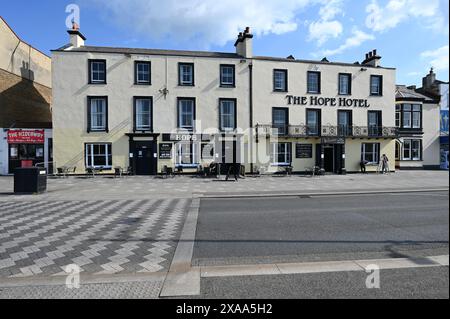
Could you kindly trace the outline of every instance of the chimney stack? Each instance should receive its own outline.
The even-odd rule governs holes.
[[[380,65],[381,56],[377,55],[377,51],[376,49],[371,51],[365,55],[365,60],[361,63],[364,65],[376,67],[379,67]]]
[[[422,83],[422,87],[425,89],[429,89],[432,87],[436,80],[436,75],[434,72],[434,68],[431,68],[429,74],[423,78]]]
[[[72,23],[72,29],[67,31],[69,33],[70,37],[70,44],[71,44],[73,48],[78,48],[82,46],[84,46],[86,39],[81,33],[79,30],[79,26],[74,20]]]
[[[238,38],[235,44],[237,54],[242,56],[246,58],[252,58],[252,42],[253,36],[251,33],[250,27],[247,27],[244,31],[239,33]]]

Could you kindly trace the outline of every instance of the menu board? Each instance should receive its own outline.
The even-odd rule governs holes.
[[[308,159],[313,157],[313,145],[311,144],[298,144],[297,142],[296,147],[296,158],[299,159]]]
[[[160,144],[159,145],[159,159],[172,159],[172,152],[173,144],[171,143],[162,143]]]

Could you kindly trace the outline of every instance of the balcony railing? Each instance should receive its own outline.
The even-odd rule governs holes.
[[[394,138],[398,137],[398,130],[396,127],[374,126],[350,126],[342,125],[338,126],[326,125],[321,127],[313,125],[256,125],[258,135],[276,136],[283,137],[343,137],[364,138],[362,137],[371,138]]]

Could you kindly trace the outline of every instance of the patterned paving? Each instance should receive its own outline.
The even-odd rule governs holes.
[[[0,202],[0,278],[9,278],[23,277],[63,275],[65,267],[70,264],[77,264],[85,274],[105,274],[150,273],[168,270],[190,202],[190,199],[156,199],[152,200],[47,201],[11,202]]]

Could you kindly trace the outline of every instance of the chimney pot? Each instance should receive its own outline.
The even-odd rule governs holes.
[[[373,55],[376,56],[377,55],[377,51],[375,48],[373,51]]]
[[[250,32],[250,27],[246,27],[245,32],[245,34],[249,34]]]

